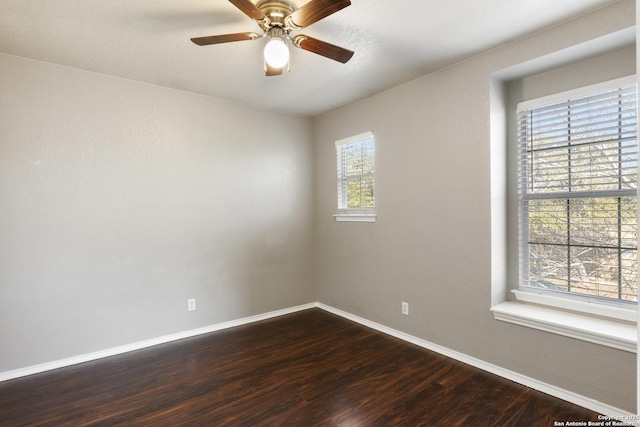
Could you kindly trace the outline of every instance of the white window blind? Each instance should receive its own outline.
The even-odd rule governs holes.
[[[638,176],[637,99],[635,79],[621,79],[581,90],[520,104],[518,108],[518,147],[520,254],[520,289],[570,294],[601,301],[637,302],[637,227],[637,180]]]
[[[338,209],[343,211],[350,210],[368,211],[374,208],[374,137],[370,131],[353,137],[341,140],[336,142],[337,159],[338,197]]]

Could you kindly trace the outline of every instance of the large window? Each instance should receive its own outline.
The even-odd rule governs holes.
[[[353,137],[344,139],[336,142],[337,162],[337,197],[338,213],[335,217],[339,220],[373,221],[375,217],[374,210],[375,203],[374,188],[374,138],[372,133],[368,132]]]
[[[595,302],[624,304],[637,302],[638,282],[637,233],[638,229],[637,210],[638,149],[637,134],[637,98],[635,78],[622,79],[518,104],[518,148],[520,256],[520,290],[559,296],[570,296]]]

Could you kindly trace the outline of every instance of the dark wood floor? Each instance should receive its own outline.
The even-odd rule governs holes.
[[[0,426],[109,426],[120,425],[169,426],[526,426],[553,426],[555,421],[596,421],[598,414],[503,379],[317,309],[294,314],[19,379],[0,383]]]

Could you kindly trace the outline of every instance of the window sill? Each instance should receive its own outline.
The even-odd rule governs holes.
[[[598,316],[604,318],[609,318],[614,321],[618,320],[620,321],[636,323],[638,318],[637,305],[632,305],[628,304],[622,305],[606,304],[595,300],[582,298],[576,299],[564,295],[558,296],[548,293],[531,290],[521,290],[517,289],[511,291],[515,296],[518,302],[530,303],[566,311],[577,312],[577,314],[583,314],[589,317]]]
[[[637,352],[637,332],[635,324],[593,317],[550,308],[515,302],[504,302],[491,308],[495,319],[548,332],[635,353]]]
[[[337,222],[375,222],[378,214],[372,213],[338,213],[333,215]]]

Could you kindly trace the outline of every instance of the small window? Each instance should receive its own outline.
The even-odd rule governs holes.
[[[635,78],[614,81],[523,103],[518,106],[518,168],[520,272],[519,292],[575,298],[593,303],[637,304],[638,280],[637,234],[638,230],[637,204],[638,154]]]
[[[338,221],[355,221],[374,222],[376,217],[374,210],[375,203],[374,188],[375,181],[374,176],[374,136],[370,131],[353,137],[344,139],[336,142],[337,160],[337,200],[338,212],[335,216]]]

